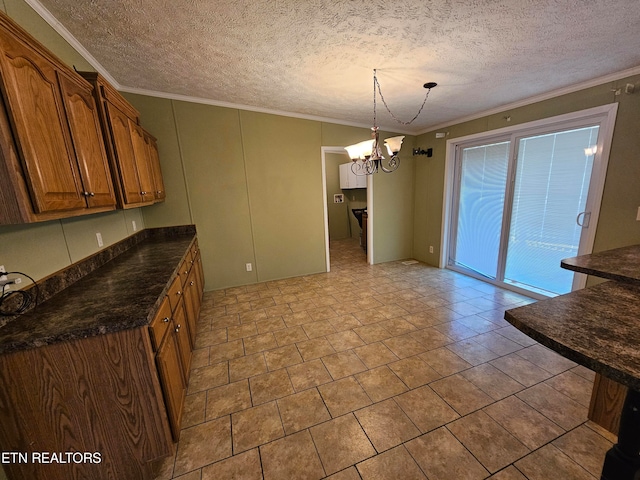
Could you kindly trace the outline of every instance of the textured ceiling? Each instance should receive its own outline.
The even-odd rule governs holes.
[[[419,132],[433,126],[640,66],[640,6],[637,0],[226,0],[40,0],[40,4],[75,37],[123,89],[138,89],[199,98],[221,103],[334,119],[342,123],[372,124],[373,72],[376,67],[383,94],[396,117],[408,120],[416,114],[426,92],[421,86],[428,81],[437,82],[421,115],[410,127],[395,126],[396,131]],[[379,102],[378,124],[389,127],[395,124]]]

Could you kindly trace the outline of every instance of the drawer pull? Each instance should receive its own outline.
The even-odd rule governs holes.
[[[178,324],[175,330],[175,332],[179,332],[179,331],[181,327],[181,326],[182,325]]]
[[[194,281],[191,281],[190,284],[192,287],[194,285]]]
[[[176,294],[180,296],[181,294],[182,296],[182,291],[177,291]]]
[[[165,323],[169,322],[169,317],[165,317],[164,319],[163,317],[163,322]]]

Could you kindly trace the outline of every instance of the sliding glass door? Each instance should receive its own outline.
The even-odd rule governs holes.
[[[599,192],[594,192],[594,185],[601,185],[603,169],[599,167],[594,177],[594,161],[599,161],[598,149],[603,147],[601,121],[591,120],[574,124],[520,131],[491,138],[462,142],[455,146],[455,162],[449,242],[448,267],[503,285],[545,296],[552,296],[572,291],[574,274],[559,267],[562,259],[582,254],[593,207],[600,202]]]

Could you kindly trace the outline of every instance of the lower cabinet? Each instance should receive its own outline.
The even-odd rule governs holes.
[[[173,439],[177,441],[179,437],[181,419],[188,378],[185,374],[182,357],[183,353],[178,337],[168,297],[165,297],[158,312],[150,324],[150,331],[156,353],[155,357],[157,368]],[[186,353],[190,355],[190,349]]]
[[[93,455],[99,461],[84,463],[6,463],[2,466],[11,480],[45,479],[50,480],[87,479],[97,480],[142,479],[154,478],[153,463],[173,453],[180,434],[182,415],[189,377],[193,345],[191,329],[197,319],[188,319],[187,312],[193,315],[200,310],[201,295],[195,279],[199,271],[192,266],[191,244],[178,271],[150,324],[0,355],[0,444],[4,452],[82,452]],[[187,297],[183,291],[184,265],[191,266],[187,273],[188,286],[194,294],[188,304],[195,308],[187,308]]]
[[[150,333],[155,352],[159,378],[165,401],[173,440],[178,441],[180,433],[181,418],[184,400],[188,383],[191,364],[192,352],[195,347],[195,337],[202,296],[198,271],[198,267],[194,267],[195,263],[192,259],[190,250],[181,264],[177,276],[173,281],[156,315],[149,326]]]
[[[78,463],[72,462],[16,462],[2,464],[8,479],[16,480],[46,479],[51,480],[88,479],[97,480],[152,479],[151,462],[172,454],[173,447],[170,430],[166,420],[166,398],[158,381],[158,372],[147,326],[58,343],[2,355],[0,362],[0,426],[0,441],[4,451],[29,452],[30,459],[33,452],[81,452],[91,454],[91,461]]]

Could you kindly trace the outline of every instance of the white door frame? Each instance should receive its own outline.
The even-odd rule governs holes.
[[[326,153],[346,154],[344,147],[338,146],[321,146],[322,185],[323,197],[323,214],[325,237],[325,251],[326,271],[330,272],[329,232],[327,201],[328,203],[327,193],[326,170]],[[372,175],[367,175],[367,211],[368,215],[367,226],[367,264],[373,264],[373,186]]]
[[[456,145],[471,140],[486,138],[504,134],[511,134],[520,130],[529,130],[541,127],[554,127],[563,128],[563,124],[578,121],[592,119],[601,119],[599,135],[592,176],[594,198],[589,198],[591,205],[590,227],[578,253],[582,255],[592,253],[600,209],[611,145],[618,107],[618,103],[612,103],[584,110],[578,111],[494,130],[481,132],[463,137],[448,139],[446,145],[445,178],[443,196],[443,205],[441,225],[441,249],[439,261],[439,268],[446,268],[448,261],[451,226],[451,213],[454,203],[453,197]],[[574,276],[573,291],[585,287],[587,275],[576,273]]]

